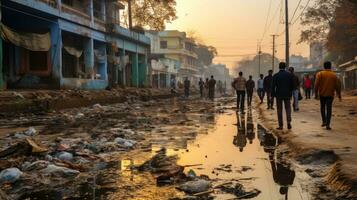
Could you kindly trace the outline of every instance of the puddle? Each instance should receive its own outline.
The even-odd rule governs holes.
[[[216,107],[216,110],[225,110],[220,114],[201,114],[206,112],[194,112],[189,115],[178,114],[180,117],[170,119],[180,121],[183,117],[191,120],[184,120],[181,126],[169,123],[159,125],[152,131],[144,134],[151,143],[129,152],[122,152],[117,155],[113,155],[114,162],[103,166],[100,170],[90,172],[91,176],[79,177],[67,184],[65,188],[45,189],[25,195],[21,199],[130,199],[147,199],[164,200],[176,197],[183,197],[184,193],[177,190],[174,185],[165,185],[158,188],[156,180],[150,172],[141,172],[133,170],[133,166],[139,166],[156,154],[158,150],[165,147],[167,155],[179,155],[178,165],[187,166],[193,166],[185,169],[186,174],[192,169],[197,175],[205,175],[217,183],[228,182],[234,180],[244,185],[247,190],[258,189],[260,194],[251,199],[264,200],[277,200],[282,199],[303,200],[311,199],[303,185],[304,179],[304,174],[292,170],[290,165],[282,163],[278,158],[278,153],[276,148],[278,141],[276,137],[260,126],[255,111],[250,111],[245,114],[238,114],[228,105]],[[211,194],[217,199],[234,199],[235,196],[222,192]],[[166,112],[158,115],[170,117]]]

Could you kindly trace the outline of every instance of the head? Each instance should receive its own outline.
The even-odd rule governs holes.
[[[280,70],[284,70],[286,67],[286,63],[284,62],[280,62],[279,64],[279,68]]]
[[[252,80],[252,75],[250,75],[249,78],[249,80]]]
[[[241,77],[243,76],[243,72],[241,70],[239,73],[240,78]]]
[[[209,78],[206,78],[206,80],[207,82]]]
[[[294,67],[289,67],[289,72],[294,73]]]
[[[262,74],[260,74],[260,78],[263,79],[264,75]]]
[[[279,191],[281,195],[283,195],[287,194],[288,190],[288,187],[286,186],[282,186]]]
[[[215,77],[212,75],[211,78],[212,79]]]
[[[328,61],[324,63],[324,69],[331,69],[332,67],[332,63],[329,61]]]
[[[306,78],[309,78],[309,75],[307,73]]]
[[[188,80],[188,77],[186,77],[185,80]]]
[[[202,78],[200,78],[200,81],[202,81]]]

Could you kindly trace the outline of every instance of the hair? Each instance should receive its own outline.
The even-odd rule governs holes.
[[[324,69],[331,69],[332,67],[332,63],[330,61],[326,61],[324,64]]]
[[[285,69],[286,67],[286,63],[284,62],[280,62],[279,65],[279,69]]]
[[[268,73],[273,73],[273,70],[269,70]]]
[[[289,71],[292,72],[294,72],[294,67],[289,67]]]
[[[264,77],[264,75],[262,74],[260,74],[260,77]]]
[[[243,74],[243,72],[241,70],[239,73],[239,76],[242,76]]]
[[[252,79],[252,75],[250,75],[249,78]]]
[[[211,74],[211,78],[214,78],[213,74],[212,76]]]

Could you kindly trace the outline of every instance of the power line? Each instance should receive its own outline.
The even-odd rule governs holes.
[[[290,22],[293,21],[293,20],[298,9],[302,1],[303,0],[299,0],[297,7],[296,7],[294,12],[291,18]]]
[[[308,0],[305,6],[300,14],[292,24],[293,25],[299,20],[297,19],[301,19],[300,18],[306,9],[309,5],[309,4],[311,1],[312,0]]]
[[[263,40],[267,31],[268,30],[269,30],[271,26],[273,21],[275,18],[277,13],[278,13],[280,6],[278,6],[272,18],[271,19],[270,23],[269,24],[265,30],[262,38],[260,41],[264,41]]]
[[[270,16],[271,7],[272,3],[272,0],[270,0],[269,3],[268,13],[266,19],[265,25],[263,31],[264,29],[262,37],[261,41],[262,40],[263,40],[264,37],[267,29],[268,21],[268,20]]]

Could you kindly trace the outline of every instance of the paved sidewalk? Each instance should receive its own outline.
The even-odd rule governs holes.
[[[345,96],[341,102],[335,99],[333,108],[332,127],[331,132],[321,127],[320,105],[318,100],[313,99],[300,101],[300,111],[292,114],[292,123],[293,129],[289,132],[286,127],[286,123],[284,120],[284,131],[275,131],[283,140],[283,141],[289,145],[289,149],[295,154],[296,158],[308,152],[313,150],[317,151],[322,150],[332,151],[337,157],[337,162],[333,161],[334,167],[332,167],[333,175],[326,174],[327,181],[333,184],[335,189],[340,190],[348,190],[356,195],[357,181],[357,96]],[[266,105],[262,103],[259,107],[262,112],[265,123],[267,127],[273,130],[277,127],[277,116],[276,111],[266,110]],[[323,154],[317,154],[315,159],[325,159]],[[303,159],[308,159],[313,157],[306,157]],[[284,118],[285,121],[285,113]]]

